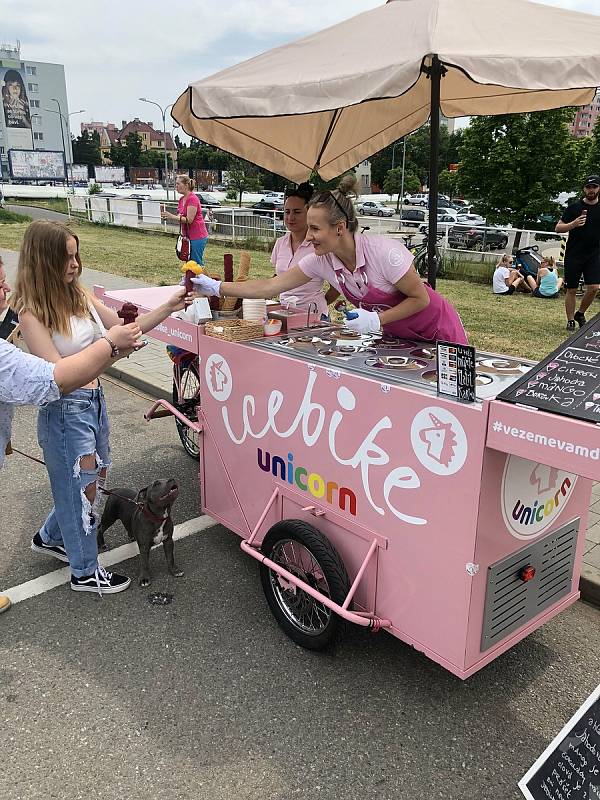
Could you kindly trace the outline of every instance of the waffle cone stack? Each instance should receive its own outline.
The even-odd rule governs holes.
[[[234,297],[226,297],[223,301],[221,310],[226,311],[234,311],[240,302],[240,298]],[[238,275],[236,282],[242,282],[248,279],[245,277],[241,277]]]
[[[240,258],[238,272],[236,279],[237,282],[241,279],[247,279],[249,275],[250,268],[251,256],[250,252],[246,251],[242,251],[240,254]]]

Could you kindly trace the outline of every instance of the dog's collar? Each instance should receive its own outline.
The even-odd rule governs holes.
[[[169,515],[170,511],[170,507],[165,508],[165,516],[161,517],[154,514],[150,511],[142,504],[138,504],[143,515],[149,520],[158,524],[162,524],[166,520]]]
[[[170,513],[170,506],[165,508],[165,515],[162,517],[157,516],[147,509],[143,501],[136,500],[124,496],[103,487],[99,487],[101,492],[107,495],[112,495],[136,505],[144,516],[151,521],[158,524],[162,524],[166,520]]]

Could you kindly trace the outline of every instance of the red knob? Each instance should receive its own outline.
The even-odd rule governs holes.
[[[536,573],[536,569],[531,565],[527,565],[520,570],[519,575],[520,579],[524,582],[528,582],[534,578]]]

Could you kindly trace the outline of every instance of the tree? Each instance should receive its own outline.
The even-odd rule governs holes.
[[[94,131],[90,134],[89,130],[84,130],[80,136],[72,139],[73,162],[78,164],[97,165],[102,164],[102,157],[100,147],[100,137],[98,132]]]
[[[141,153],[138,166],[144,166],[155,167],[163,169],[164,167],[164,152],[160,150],[148,150]],[[172,169],[172,158],[170,153],[167,153],[167,161],[168,169]]]
[[[238,159],[233,159],[229,167],[229,173],[228,184],[230,189],[234,189],[238,197],[238,202],[241,207],[242,204],[242,197],[244,190],[257,191],[260,185],[256,167],[248,162]]]
[[[581,188],[582,182],[587,175],[596,174],[600,171],[600,125],[597,120],[591,137],[582,137],[575,140],[578,151],[577,155],[580,161],[579,166],[583,167],[577,177],[577,183],[572,189],[578,192]]]
[[[110,152],[109,156],[111,163],[115,166],[123,166],[128,165],[128,156],[127,149],[119,141],[115,144],[111,144]]]
[[[458,193],[458,172],[456,171],[451,172],[448,170],[444,170],[439,173],[439,191],[449,196],[450,200]]]
[[[421,184],[415,173],[406,173],[406,169],[404,176],[404,183],[402,183],[402,167],[395,167],[394,169],[387,172],[383,185],[383,191],[390,195],[397,194],[396,212],[399,211],[400,198],[402,190],[406,193],[419,192]]]
[[[406,172],[414,174],[420,181],[420,185],[429,184],[430,125],[426,124],[419,129],[406,137],[406,157],[405,168]],[[382,186],[393,161],[395,166],[401,164],[402,152],[402,141],[401,139],[382,150],[370,158],[372,183]],[[458,151],[463,135],[462,129],[452,133],[448,132],[447,126],[440,125],[440,148],[439,171],[446,169],[450,163],[458,163]]]
[[[125,147],[127,154],[127,166],[141,166],[142,148],[142,139],[137,133],[131,132],[126,136],[125,143]]]
[[[568,160],[573,156],[573,142],[567,126],[572,117],[572,110],[560,109],[551,111],[522,114],[475,117],[464,132],[460,149],[460,168],[458,172],[458,187],[467,196],[477,200],[476,207],[491,223],[512,224],[520,228],[534,227],[540,214],[554,214],[558,220],[559,208],[553,200],[570,181]]]

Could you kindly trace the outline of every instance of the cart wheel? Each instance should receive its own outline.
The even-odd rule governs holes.
[[[323,534],[311,525],[301,520],[292,519],[279,522],[270,529],[262,543],[261,550],[269,558],[337,603],[342,604],[349,591],[350,583],[345,567],[337,551]],[[261,580],[268,604],[279,625],[294,642],[308,649],[319,651],[332,646],[341,636],[345,627],[345,621],[324,605],[303,591],[293,586],[266,566],[261,566]]]
[[[197,422],[197,407],[200,403],[200,379],[196,365],[192,362],[181,367],[180,390],[179,394],[175,381],[173,387],[173,406],[192,422]],[[181,442],[186,453],[194,459],[199,460],[200,447],[199,442],[199,434],[175,418],[177,429]]]

